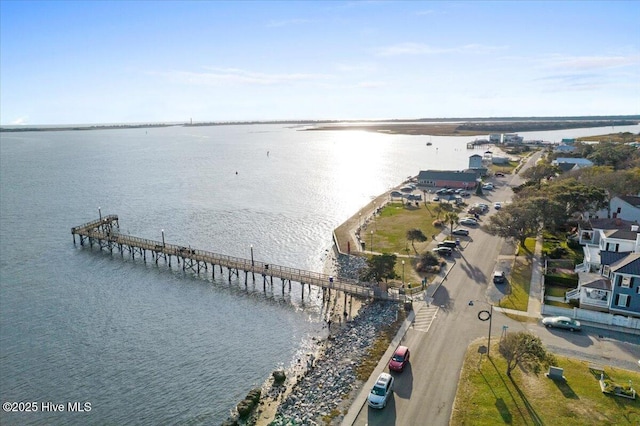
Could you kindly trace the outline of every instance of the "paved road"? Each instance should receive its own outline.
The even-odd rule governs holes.
[[[490,325],[477,319],[479,310],[489,309],[489,302],[499,296],[499,291],[491,281],[492,272],[498,262],[514,253],[514,247],[505,243],[503,239],[489,235],[481,229],[472,229],[468,240],[452,260],[452,268],[446,279],[435,294],[433,304],[437,309],[422,303],[415,303],[416,315],[415,326],[407,331],[402,342],[410,347],[412,351],[410,366],[401,374],[393,373],[396,378],[394,397],[383,410],[370,409],[359,397],[360,407],[354,406],[350,412],[360,409],[356,419],[352,422],[348,414],[343,424],[366,425],[448,425],[464,356],[468,345],[477,338],[487,338]],[[504,325],[511,331],[525,329],[537,334],[549,348],[555,352],[609,365],[615,365],[626,368],[634,368],[640,356],[640,343],[637,336],[630,337],[610,332],[603,336],[603,330],[586,328],[583,333],[573,334],[558,330],[548,330],[538,324],[517,322],[494,310],[492,321],[492,340],[499,339]],[[511,199],[512,193],[508,183],[516,185],[520,182],[517,176],[493,180],[497,183],[496,190],[485,194],[482,198],[490,206],[496,201],[506,201]],[[537,153],[529,161],[528,166],[540,157]],[[484,202],[474,196],[470,202]],[[473,300],[474,306],[468,305]]]

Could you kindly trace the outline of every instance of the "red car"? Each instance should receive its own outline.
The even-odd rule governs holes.
[[[395,371],[402,372],[406,364],[409,362],[410,354],[408,347],[404,346],[399,346],[394,353],[389,363],[389,369]]]

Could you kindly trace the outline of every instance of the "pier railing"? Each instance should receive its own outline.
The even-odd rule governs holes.
[[[267,276],[271,281],[274,277],[286,280],[344,292],[358,297],[391,300],[404,300],[402,295],[381,291],[377,285],[306,270],[273,264],[257,260],[235,257],[180,245],[166,243],[163,235],[163,241],[152,240],[129,235],[119,232],[118,215],[109,215],[70,229],[75,243],[77,234],[83,247],[87,241],[92,248],[95,243],[102,249],[117,250],[123,253],[127,250],[134,258],[136,253],[140,255],[146,260],[147,251],[157,261],[162,257],[170,264],[172,256],[177,258],[179,264],[182,260],[183,269],[188,268],[198,272],[202,269],[207,269],[210,264],[213,272],[215,266],[228,269],[230,278],[233,270],[237,276],[239,271],[245,271],[245,281],[248,274],[259,274],[266,280]]]

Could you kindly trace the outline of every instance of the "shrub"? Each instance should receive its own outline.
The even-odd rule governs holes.
[[[282,370],[277,370],[272,373],[274,380],[275,385],[276,384],[281,384],[285,381],[286,377],[286,373]]]

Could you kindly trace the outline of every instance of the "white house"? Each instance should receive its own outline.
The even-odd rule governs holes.
[[[619,218],[623,220],[640,223],[640,196],[634,196],[628,195],[626,196],[617,196],[612,198],[609,203],[609,207],[595,212],[589,217],[602,218],[612,218],[614,219]]]
[[[636,253],[640,253],[640,228],[637,222],[631,222],[618,218],[614,219],[589,219],[588,225],[582,226],[578,229],[579,242],[583,245],[584,257],[584,262],[576,267],[576,272],[595,272],[602,273],[605,267],[613,263],[621,258],[623,254]]]

